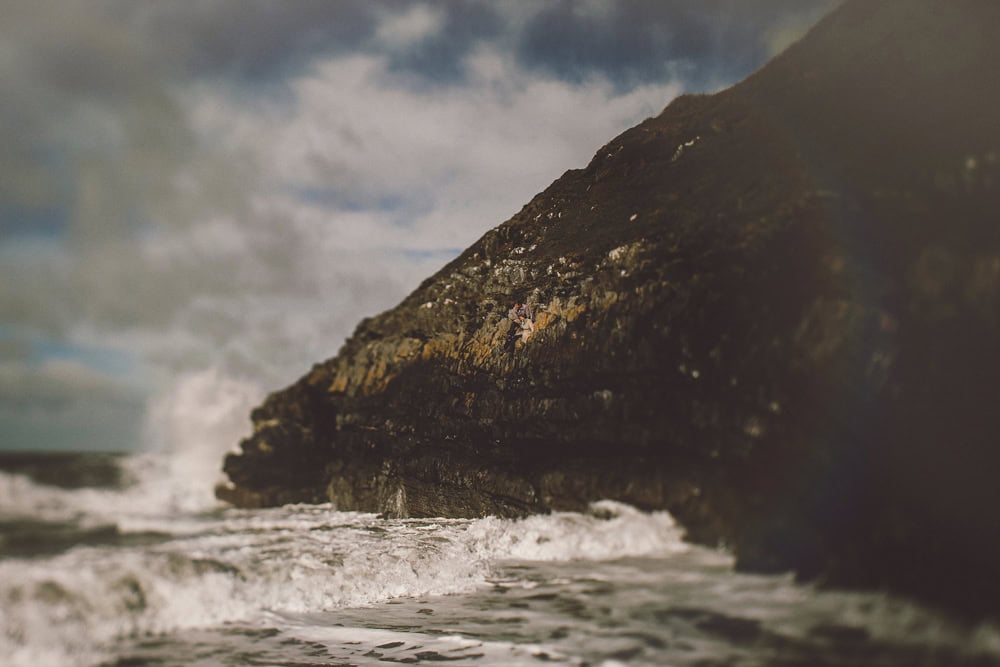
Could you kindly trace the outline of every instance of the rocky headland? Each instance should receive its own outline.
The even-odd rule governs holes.
[[[395,308],[361,322],[340,351],[252,412],[254,431],[223,466],[231,483],[218,487],[218,497],[244,507],[316,501],[395,517],[513,515],[579,509],[601,497],[672,512],[692,541],[731,548],[741,568],[786,572],[838,585],[888,588],[979,615],[1000,612],[1000,91],[994,66],[1000,62],[1000,4],[979,0],[847,1],[800,41],[744,82],[714,95],[688,95],[601,147],[587,167],[570,171],[424,283]],[[519,299],[535,310],[535,332],[526,343],[513,337],[506,310]]]

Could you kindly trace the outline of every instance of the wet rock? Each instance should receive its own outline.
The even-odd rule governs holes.
[[[1000,502],[997,398],[1000,394],[1000,196],[994,158],[1000,149],[1000,91],[992,68],[1000,59],[1000,44],[984,26],[1000,27],[1000,5],[972,0],[905,3],[846,2],[805,38],[748,80],[716,95],[685,96],[600,149],[586,168],[570,171],[422,285],[394,309],[363,321],[340,351],[253,411],[255,430],[224,463],[230,482],[217,495],[241,506],[328,501],[340,509],[381,512],[391,516],[509,516],[583,508],[594,499],[613,498],[647,509],[667,508],[687,528],[689,540],[732,547],[742,568],[796,572],[832,584],[891,588],[975,613],[996,613],[1000,596]],[[535,334],[521,343],[505,316],[513,302],[526,300],[535,310]]]

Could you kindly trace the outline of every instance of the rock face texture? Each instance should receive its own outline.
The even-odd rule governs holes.
[[[728,545],[742,567],[764,571],[791,570],[838,585],[890,588],[974,613],[1000,612],[1000,93],[995,67],[1000,61],[1000,3],[977,0],[877,2],[862,0],[844,3],[802,40],[749,79],[716,95],[679,97],[662,112],[604,145],[585,169],[571,170],[423,284],[394,309],[363,321],[339,353],[253,411],[254,432],[224,464],[231,483],[217,489],[219,497],[244,507],[313,501],[396,516],[511,516],[581,507],[602,497],[672,512],[695,542]],[[505,312],[519,299],[535,309],[535,333],[525,344],[514,338]]]

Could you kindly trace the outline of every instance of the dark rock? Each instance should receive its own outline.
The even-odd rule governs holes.
[[[790,570],[834,584],[891,588],[972,612],[995,613],[1000,607],[1000,449],[997,445],[1000,374],[1000,91],[994,69],[1000,58],[1000,4],[979,0],[897,2],[848,1],[790,49],[743,83],[712,96],[685,96],[600,149],[586,169],[569,171],[504,224],[491,231],[389,312],[364,320],[336,357],[316,366],[294,386],[272,395],[253,414],[255,431],[224,464],[232,484],[218,489],[219,497],[244,506],[328,500],[341,509],[383,512],[392,516],[508,516],[582,508],[598,498],[615,498],[642,508],[668,508],[696,541],[733,547],[741,567],[765,571]],[[536,332],[526,344],[512,339],[505,313],[516,299],[527,299],[536,310]]]

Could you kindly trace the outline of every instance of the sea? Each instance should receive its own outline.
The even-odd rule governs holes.
[[[671,516],[609,501],[595,502],[586,513],[556,513],[522,519],[389,519],[373,514],[342,512],[328,505],[299,505],[251,510],[233,508],[214,500],[210,476],[195,474],[167,456],[150,452],[139,454],[0,454],[0,663],[6,667],[85,666],[303,666],[412,664],[499,665],[843,666],[1000,665],[1000,623],[968,621],[886,593],[825,590],[796,582],[791,575],[765,576],[736,572],[730,552],[690,545]]]

